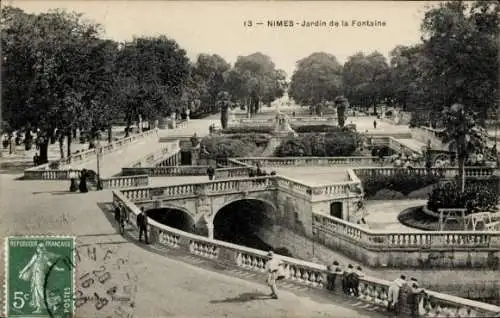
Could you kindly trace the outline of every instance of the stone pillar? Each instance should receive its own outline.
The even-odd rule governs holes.
[[[213,221],[210,221],[206,223],[207,228],[208,234],[207,234],[209,239],[214,239],[214,228]]]

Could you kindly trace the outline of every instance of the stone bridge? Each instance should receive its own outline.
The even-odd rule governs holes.
[[[229,179],[198,183],[157,187],[134,188],[120,190],[124,196],[138,206],[147,209],[172,209],[184,212],[188,217],[188,224],[203,232],[205,231],[209,238],[213,238],[213,223],[219,211],[230,204],[243,200],[260,201],[265,208],[265,215],[272,224],[277,223],[294,228],[304,233],[312,234],[312,212],[328,213],[332,206],[338,210],[338,216],[342,217],[348,209],[354,210],[353,205],[360,197],[355,191],[360,181],[346,181],[341,184],[333,184],[326,186],[308,186],[282,176],[267,176],[265,177]]]

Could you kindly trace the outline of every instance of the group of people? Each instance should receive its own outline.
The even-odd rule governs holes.
[[[398,306],[404,299],[411,312],[412,316],[418,315],[419,297],[425,293],[424,289],[420,288],[417,279],[412,278],[408,281],[405,275],[402,275],[390,283],[388,291],[388,303],[387,310],[391,312],[399,313],[401,306]],[[335,260],[332,265],[326,266],[329,272],[327,276],[327,289],[331,291],[335,290],[337,277],[341,277],[341,281],[342,291],[347,295],[358,297],[359,295],[359,287],[360,279],[363,275],[362,270],[359,266],[355,269],[353,265],[349,264],[346,269],[343,269],[341,265]]]
[[[144,241],[146,244],[150,244],[148,236],[148,230],[147,232],[148,226],[149,218],[146,211],[145,211],[144,207],[141,207],[140,212],[136,218],[136,224],[139,231],[139,242],[142,242],[142,238],[144,235]],[[125,207],[119,204],[115,206],[114,215],[115,219],[118,223],[120,235],[125,233],[125,226],[130,222],[129,217],[126,211]]]

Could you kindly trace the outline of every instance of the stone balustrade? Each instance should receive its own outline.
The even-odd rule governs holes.
[[[150,241],[154,244],[171,249],[175,249],[229,266],[259,273],[264,273],[267,260],[266,252],[203,237],[178,230],[161,224],[149,218],[149,225],[148,229]],[[420,298],[420,303],[418,317],[491,317],[500,314],[500,307],[471,300],[430,291],[425,291],[425,296]],[[316,289],[326,289],[326,284],[328,272],[325,266],[288,257],[282,256],[285,272],[285,282]],[[369,303],[386,307],[390,282],[364,275],[360,280],[359,293],[359,299]],[[134,204],[118,191],[113,191],[113,204],[124,208],[131,226],[136,228],[136,219],[140,211]]]
[[[255,166],[258,162],[263,167],[297,166],[371,166],[377,163],[378,157],[248,157],[244,158],[234,158],[239,162]]]
[[[336,116],[325,116],[323,117],[289,117],[289,121],[291,125],[315,125],[330,124],[337,125],[338,121]],[[276,123],[276,119],[274,117],[270,118],[246,118],[236,119],[229,123],[233,125],[246,126],[271,126]]]
[[[326,234],[346,239],[351,241],[358,245],[368,249],[394,251],[398,249],[413,250],[420,250],[424,249],[429,250],[467,250],[473,248],[500,249],[500,232],[474,231],[476,232],[464,231],[435,231],[393,232],[372,230],[364,228],[355,224],[324,214],[313,213],[314,217],[313,227]]]
[[[105,189],[128,188],[133,187],[149,186],[149,175],[134,175],[132,176],[125,176],[115,177],[103,179],[101,181],[102,188]]]
[[[131,167],[137,168],[147,166],[145,167],[152,166],[163,165],[168,162],[170,166],[175,166],[180,160],[180,141],[178,140],[164,143],[165,147],[155,152],[148,154],[131,165]]]
[[[41,165],[24,170],[24,179],[31,180],[62,180],[69,179],[70,172],[76,170],[71,168],[51,169],[49,167],[50,163]],[[100,148],[100,154],[104,155],[119,149],[137,141],[147,138],[157,136],[157,129],[152,129],[139,134],[133,134],[128,137],[117,140]],[[80,163],[93,158],[97,155],[98,148],[88,150],[73,154],[68,158],[62,159],[58,161],[60,165],[66,165]]]
[[[122,168],[122,176],[147,175],[152,177],[169,176],[191,176],[206,175],[209,166],[205,165],[198,166],[164,166],[150,167],[128,168]],[[215,179],[222,179],[237,178],[248,177],[251,168],[243,166],[245,167],[237,167],[219,168],[215,169]]]
[[[399,173],[409,174],[417,176],[424,176],[430,174],[437,176],[449,178],[455,177],[459,173],[459,168],[414,168],[410,169],[406,168],[382,167],[374,167],[370,168],[356,168],[352,169],[356,175],[360,178],[371,176],[391,176],[396,175]],[[465,167],[465,177],[488,177],[493,175],[495,169],[488,167]]]
[[[126,176],[143,174],[148,175],[152,177],[169,176],[181,176],[206,175],[208,166],[157,166],[155,167],[149,167],[127,168],[122,168],[122,175]]]
[[[23,179],[26,180],[69,180],[72,176],[80,177],[80,170],[72,169],[59,170],[53,169],[41,170],[37,170],[25,169]]]
[[[159,198],[166,199],[194,197],[201,195],[206,195],[223,194],[243,192],[253,191],[274,190],[275,188],[275,176],[263,176],[265,177],[245,178],[210,181],[203,183],[197,183],[177,185],[171,185],[159,187],[151,187],[124,189],[121,191],[125,197],[132,201],[140,201],[151,200],[155,198]]]

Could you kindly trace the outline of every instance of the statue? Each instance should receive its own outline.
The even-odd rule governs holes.
[[[288,117],[284,114],[278,111],[275,118],[276,122],[275,123],[275,129],[274,131],[276,134],[285,135],[293,134],[295,136],[297,135],[294,130],[290,126]]]

